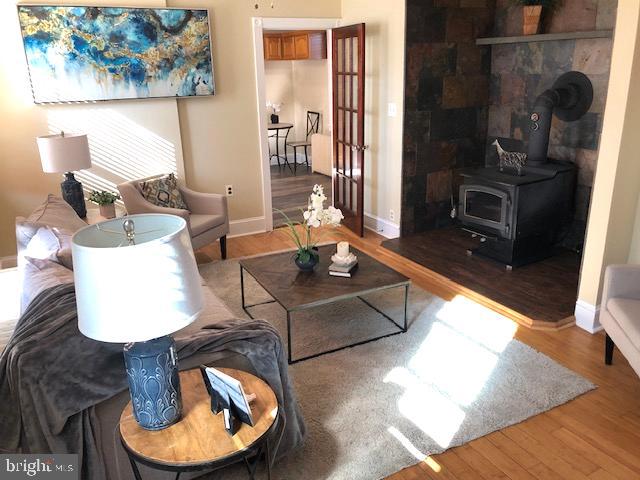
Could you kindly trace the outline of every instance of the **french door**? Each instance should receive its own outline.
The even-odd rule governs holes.
[[[345,218],[343,223],[360,236],[364,236],[364,154],[366,149],[364,131],[365,28],[365,23],[332,29],[332,70],[333,92],[333,165],[332,174],[334,207],[341,209]]]

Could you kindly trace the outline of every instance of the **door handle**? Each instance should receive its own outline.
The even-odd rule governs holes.
[[[357,151],[363,151],[368,149],[370,147],[367,145],[362,146],[358,145],[352,145],[351,148],[352,150]]]

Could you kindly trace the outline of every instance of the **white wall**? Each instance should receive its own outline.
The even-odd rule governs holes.
[[[254,3],[240,0],[167,0],[168,7],[209,8],[211,16],[214,68],[217,91],[214,97],[175,100],[171,99],[108,102],[92,105],[37,106],[32,103],[26,66],[16,11],[17,0],[2,0],[0,4],[0,117],[3,123],[0,129],[0,176],[2,183],[0,190],[0,257],[15,254],[14,218],[18,215],[26,215],[51,192],[59,192],[60,177],[42,173],[34,137],[49,132],[51,115],[68,112],[65,122],[80,122],[92,128],[94,138],[102,128],[101,145],[118,144],[113,152],[107,152],[105,157],[118,159],[129,165],[146,157],[140,151],[141,144],[148,157],[153,157],[152,148],[159,148],[164,159],[173,151],[178,171],[184,163],[186,183],[192,188],[207,192],[222,192],[226,184],[234,185],[234,195],[229,201],[231,220],[264,216],[256,102],[253,43],[250,18],[254,16],[298,17],[340,17],[341,1],[301,2],[297,0],[278,0],[273,9],[261,1],[259,10],[254,9]],[[82,4],[132,5],[129,0],[88,0]],[[165,0],[138,0],[135,6],[164,6]],[[79,4],[66,0],[52,0],[47,3],[64,4]],[[117,176],[110,176],[108,182],[118,181]],[[141,133],[146,140],[140,141]]]
[[[111,187],[124,179],[171,170],[182,172],[183,156],[176,99],[151,99],[135,101],[119,101],[72,105],[33,105],[28,73],[16,10],[17,0],[0,2],[0,43],[2,50],[0,57],[0,116],[2,123],[0,130],[0,176],[2,183],[0,190],[0,257],[15,254],[14,218],[19,215],[27,215],[51,193],[60,194],[61,175],[43,173],[35,140],[37,136],[61,130],[89,132],[94,168],[78,176],[88,185],[98,187]],[[139,0],[137,6],[165,6],[164,0]],[[130,5],[128,0],[112,0],[110,5]],[[88,0],[84,4],[105,4],[98,0]],[[56,0],[57,5],[73,2]]]
[[[260,8],[254,9],[254,2],[243,0],[168,0],[169,5],[175,7],[202,7],[210,9],[212,17],[213,52],[217,92],[214,97],[192,101],[179,101],[179,109],[187,183],[193,188],[202,191],[221,192],[226,184],[234,185],[234,196],[229,199],[231,221],[264,216],[260,146],[258,127],[255,66],[251,17],[312,18],[338,18],[340,14],[341,0],[304,1],[296,0],[276,0],[272,9],[268,2],[258,1]]]
[[[296,127],[297,126],[294,90],[292,61],[265,61],[265,85],[267,101],[281,104],[281,110],[279,114],[280,122],[285,123],[290,123],[294,125],[290,132],[290,135],[295,135]]]
[[[328,72],[329,60],[302,60],[292,62],[292,74],[295,104],[295,125],[300,127],[296,133],[298,139],[303,139],[306,134],[307,111],[316,111],[320,113],[320,133],[331,133],[331,123],[329,103]]]
[[[599,160],[594,182],[576,310],[576,323],[590,332],[599,329],[596,314],[602,291],[602,279],[607,265],[627,262],[631,251],[637,251],[637,242],[634,246],[634,224],[637,218],[637,208],[640,191],[640,163],[638,159],[640,148],[640,137],[638,133],[640,126],[640,2],[618,2],[609,86],[601,136]]]
[[[342,25],[366,23],[365,143],[370,146],[365,155],[365,213],[369,216],[368,223],[386,228],[385,234],[397,234],[399,230],[401,207],[401,185],[404,95],[405,28],[405,2],[382,0],[342,0]],[[398,113],[393,117],[387,116],[388,103],[395,103]],[[371,218],[376,217],[381,220],[377,222]],[[392,221],[390,211],[395,213]]]
[[[634,224],[632,241],[630,251],[629,250],[628,262],[634,264],[640,264],[640,195],[638,199]]]
[[[294,124],[289,134],[289,140],[303,140],[306,134],[307,111],[318,111],[321,115],[320,132],[329,133],[331,120],[330,115],[328,85],[328,60],[298,60],[294,61],[265,61],[265,86],[267,100],[273,103],[282,103],[281,111],[279,115],[281,122]],[[272,151],[274,147],[274,139],[270,140]],[[292,149],[286,153],[292,154]]]

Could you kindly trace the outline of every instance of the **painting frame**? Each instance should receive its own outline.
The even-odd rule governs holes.
[[[215,96],[217,92],[215,81],[215,70],[213,50],[213,38],[211,12],[208,8],[163,7],[141,7],[102,5],[64,4],[21,3],[16,5],[16,11],[29,78],[33,101],[37,105],[76,104],[96,103],[118,101],[135,101],[151,99],[170,99],[205,98]],[[42,100],[37,91],[38,85],[34,84],[34,73],[30,59],[23,25],[20,18],[20,12],[24,9],[33,9],[36,8],[90,9],[102,10],[111,9],[129,11],[163,11],[167,12],[171,11],[200,12],[206,15],[206,30],[208,38],[207,44],[208,52],[206,56],[210,70],[210,78],[209,89],[208,93],[147,95],[125,96],[118,96],[99,98],[48,99]]]

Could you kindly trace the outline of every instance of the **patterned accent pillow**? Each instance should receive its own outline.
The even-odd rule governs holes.
[[[174,174],[170,174],[158,178],[142,182],[140,185],[143,197],[151,203],[157,206],[189,210],[178,188],[177,180]]]

